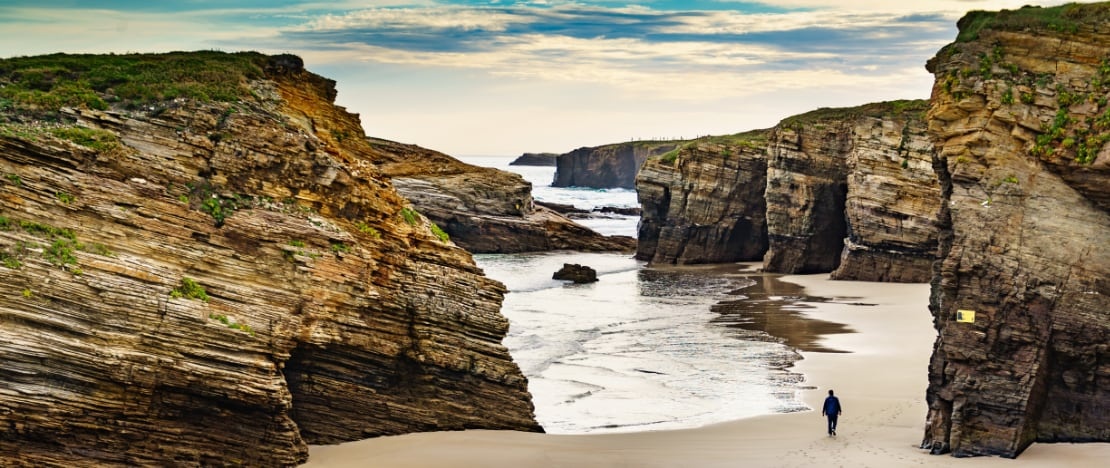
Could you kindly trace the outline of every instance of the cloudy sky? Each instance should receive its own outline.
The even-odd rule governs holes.
[[[250,50],[301,55],[310,70],[338,81],[339,104],[360,115],[368,135],[421,145],[456,155],[516,155],[523,152],[558,151],[641,138],[689,138],[772,126],[784,117],[820,107],[849,106],[884,100],[928,97],[932,78],[924,69],[925,61],[956,36],[955,22],[966,10],[1016,8],[1022,5],[1057,5],[1062,1],[1012,0],[551,0],[529,1],[503,0],[191,0],[171,2],[152,0],[5,0],[0,3],[0,57],[62,52],[116,53],[208,49],[229,51]]]

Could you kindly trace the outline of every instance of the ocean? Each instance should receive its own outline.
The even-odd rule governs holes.
[[[504,342],[529,381],[538,420],[548,433],[572,434],[689,428],[752,416],[809,409],[796,398],[800,376],[782,368],[797,358],[794,350],[781,342],[723,321],[709,308],[720,301],[743,299],[743,287],[757,287],[761,281],[750,265],[738,264],[707,266],[652,268],[628,254],[561,252],[474,255],[477,263],[489,277],[503,282],[509,290],[501,309],[512,325]],[[555,167],[509,166],[510,157],[463,157],[464,162],[518,172],[533,184],[534,199],[590,209],[603,206],[638,207],[633,189],[551,188]],[[598,271],[599,282],[579,286],[551,279],[551,275],[565,263],[585,264]],[[614,216],[603,219],[578,220],[601,233],[635,236],[638,216]]]

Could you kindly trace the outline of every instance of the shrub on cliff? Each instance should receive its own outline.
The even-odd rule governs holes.
[[[1036,6],[1026,6],[1016,10],[1002,10],[998,12],[980,11],[971,11],[957,22],[959,32],[956,42],[969,42],[977,39],[980,31],[984,28],[1015,31],[1028,30],[1048,30],[1062,32],[1077,32],[1081,23],[1093,23],[1110,21],[1110,3],[1105,2],[1090,4],[1078,4],[1074,3],[1048,8]]]
[[[234,101],[251,96],[248,81],[262,77],[266,56],[255,52],[229,53],[209,51],[185,53],[106,55],[58,54],[30,57],[19,57],[0,60],[0,109],[49,115],[64,107],[83,107],[102,110],[117,104],[131,109],[177,98],[187,98],[205,101]]]

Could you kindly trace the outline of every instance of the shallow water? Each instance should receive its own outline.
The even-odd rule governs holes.
[[[476,261],[489,277],[504,282],[509,290],[501,309],[512,325],[504,342],[528,379],[538,420],[548,433],[593,433],[685,428],[767,414],[809,409],[795,397],[802,376],[784,370],[799,357],[793,348],[757,328],[768,322],[781,323],[780,330],[805,330],[808,324],[795,313],[794,322],[767,318],[791,311],[802,296],[800,288],[751,270],[751,265],[649,268],[627,254],[562,252],[529,254],[474,255]],[[549,187],[555,171],[553,167],[507,166],[511,158],[470,158],[466,162],[518,172],[531,182],[536,200],[573,205],[584,210],[604,206],[638,207],[634,191]],[[575,220],[605,234],[636,235],[637,216],[615,216],[603,219]],[[584,264],[598,270],[599,282],[577,286],[550,278],[565,263]],[[819,332],[838,331],[834,328],[823,328]]]

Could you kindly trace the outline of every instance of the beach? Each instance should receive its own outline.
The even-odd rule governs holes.
[[[927,308],[929,285],[832,281],[825,274],[785,276],[782,280],[804,286],[806,295],[839,298],[830,302],[817,302],[804,313],[812,318],[843,324],[857,332],[821,336],[821,345],[848,353],[802,352],[803,358],[791,369],[806,376],[799,396],[810,408],[819,408],[830,387],[839,396],[844,409],[836,437],[827,436],[820,410],[760,416],[690,429],[582,435],[559,435],[483,430],[409,434],[311,448],[307,467],[585,467],[765,466],[784,467],[840,466],[851,467],[949,466],[974,467],[1098,467],[1110,458],[1110,444],[1033,444],[1016,460],[988,457],[956,459],[949,456],[933,456],[920,448],[926,410],[927,366],[936,334]]]

